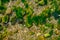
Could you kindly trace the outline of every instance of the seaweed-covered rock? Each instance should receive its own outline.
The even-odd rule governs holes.
[[[4,29],[3,28],[1,24],[0,25],[0,31]]]
[[[32,15],[28,15],[25,23],[26,25],[26,27],[30,28],[32,26],[33,22],[31,16]]]
[[[0,17],[0,24],[2,21],[2,17]]]
[[[8,23],[9,21],[9,17],[10,16],[6,15],[2,17],[2,23]]]
[[[41,15],[40,13],[39,20],[40,24],[42,24],[46,23],[46,18],[43,13]]]
[[[60,31],[60,17],[58,20],[57,29],[59,29]]]
[[[17,21],[16,17],[12,17],[10,20],[11,24],[14,25]]]
[[[37,25],[39,24],[39,16],[34,15],[32,19],[33,19],[34,24]]]
[[[2,5],[3,4],[9,2],[11,0],[1,0]]]

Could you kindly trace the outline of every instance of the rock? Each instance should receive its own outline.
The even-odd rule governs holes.
[[[6,13],[7,14],[11,14],[12,10],[11,8],[7,8]]]

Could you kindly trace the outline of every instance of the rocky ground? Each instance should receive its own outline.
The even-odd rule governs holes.
[[[43,2],[40,2],[40,4],[38,3],[40,0],[38,1],[37,0],[26,0],[26,2],[23,3],[21,0],[10,0],[9,2],[6,2],[6,3],[2,4],[4,7],[6,7],[6,9],[3,9],[2,11],[0,7],[0,19],[1,19],[2,16],[2,21],[0,20],[1,22],[0,22],[0,40],[60,40],[60,29],[59,28],[60,28],[60,25],[58,26],[58,20],[60,17],[57,20],[55,20],[54,16],[52,16],[50,17],[50,22],[47,17],[47,20],[46,19],[47,23],[50,23],[50,24],[47,24],[49,26],[47,27],[44,24],[40,24],[37,26],[33,23],[33,25],[31,27],[28,27],[24,23],[19,23],[19,21],[14,21],[14,18],[13,17],[15,17],[16,20],[16,15],[15,12],[13,10],[14,8],[13,7],[16,6],[16,7],[22,7],[23,8],[23,10],[26,10],[25,5],[24,3],[28,3],[28,5],[26,5],[32,8],[32,10],[29,9],[27,9],[27,12],[35,11],[33,13],[31,16],[33,15],[34,16],[34,15],[37,15],[37,16],[39,15],[42,14],[42,11],[44,13],[44,10],[48,9],[48,8],[51,8],[51,11],[53,11],[51,13],[55,11],[55,5],[52,4],[51,6],[51,0],[48,1],[48,3],[45,5],[45,4],[43,4]],[[59,5],[59,8],[57,8],[60,11],[60,1],[59,0],[56,0],[57,5]],[[10,21],[8,22],[5,19],[11,20],[12,17],[13,19],[12,19],[13,20],[12,23]],[[5,17],[7,15],[9,16],[9,19],[7,18],[4,19],[3,17]],[[24,16],[24,21],[26,20],[26,16],[28,16],[26,15],[26,16]],[[54,28],[51,28],[52,26],[51,25],[53,25]],[[37,22],[38,22],[38,19]],[[1,3],[0,4],[1,5]],[[13,23],[13,22],[15,22]],[[3,26],[1,27],[1,26]],[[53,32],[52,31],[53,30]],[[49,33],[51,33],[49,34]],[[24,0],[23,0],[24,1]],[[41,0],[42,1],[42,0]],[[1,2],[1,1],[0,1]],[[53,5],[53,6],[52,5]],[[24,13],[24,12],[23,12]],[[60,13],[59,13],[60,14]],[[43,16],[44,16],[44,15]],[[5,20],[5,21],[4,21]],[[6,21],[6,22],[5,21]],[[6,23],[7,22],[7,23]],[[46,24],[46,23],[45,23]],[[51,35],[50,35],[51,34]]]

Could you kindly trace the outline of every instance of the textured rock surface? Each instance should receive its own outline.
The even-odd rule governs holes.
[[[60,24],[59,27],[57,28],[58,23],[57,22],[58,20],[55,20],[55,18],[52,16],[50,17],[50,22],[49,19],[47,18],[47,23],[51,23],[52,25],[49,24],[47,24],[47,26],[44,25],[44,24],[41,25],[41,24],[37,26],[33,23],[32,27],[28,28],[26,26],[24,23],[21,24],[21,23],[19,23],[20,21],[12,19],[12,22],[14,22],[14,24],[12,25],[10,21],[12,17],[15,17],[16,16],[16,12],[13,11],[13,8],[15,5],[16,7],[22,7],[24,9],[24,11],[26,10],[24,3],[23,4],[21,0],[10,0],[10,1],[2,5],[8,9],[0,10],[1,12],[0,12],[0,17],[3,17],[7,15],[9,16],[9,22],[8,23],[4,23],[2,22],[0,23],[2,25],[2,27],[3,28],[2,31],[0,31],[0,40],[60,40],[60,39],[58,39],[58,36],[60,38],[59,36],[60,36],[60,30],[58,28],[60,28]],[[43,13],[42,12],[44,13],[43,11],[48,8],[51,8],[52,12],[54,12],[54,7],[52,7],[53,4],[52,5],[50,5],[50,2],[48,1],[48,4],[46,5],[41,6],[41,5],[38,5],[38,3],[35,2],[35,0],[27,0],[27,2],[26,3],[28,3],[29,7],[31,7],[33,9],[34,12],[33,12],[33,17],[34,15],[37,15],[37,16]],[[48,33],[51,33],[52,36],[49,37],[45,37],[46,36],[48,35],[49,36],[50,34],[48,34]],[[60,8],[60,1],[57,0],[59,7]],[[30,12],[31,10],[28,9],[27,12]],[[26,17],[27,15],[24,16],[24,19],[26,19]],[[53,36],[52,33],[50,31],[53,30]],[[4,22],[7,20],[4,20]],[[44,37],[44,34],[46,34]],[[54,26],[54,28],[52,28]],[[1,26],[0,26],[1,29]],[[50,1],[52,1],[50,0]],[[17,13],[19,13],[17,12]],[[18,19],[16,18],[16,19]],[[52,25],[54,25],[52,26]],[[52,8],[51,7],[52,7]],[[60,9],[59,9],[60,10]],[[24,12],[23,12],[24,13]],[[44,16],[44,15],[43,16]],[[6,19],[6,18],[5,18]],[[3,19],[2,19],[3,20]],[[25,21],[25,20],[24,20]],[[46,33],[47,33],[47,34]]]

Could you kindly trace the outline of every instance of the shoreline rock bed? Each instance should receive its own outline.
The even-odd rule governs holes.
[[[43,0],[0,0],[0,40],[60,40],[60,15],[59,17],[60,13],[60,2],[59,4],[60,1],[58,0],[45,0],[47,1]]]

